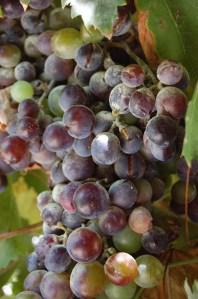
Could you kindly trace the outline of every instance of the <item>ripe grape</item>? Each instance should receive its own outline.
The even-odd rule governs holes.
[[[73,71],[74,65],[72,60],[68,59],[63,59],[59,57],[54,54],[52,54],[48,56],[45,62],[44,71],[47,76],[50,80],[60,81],[67,80],[72,73]]]
[[[179,180],[172,186],[171,192],[171,196],[173,201],[178,204],[185,204],[186,192],[186,182]],[[189,203],[194,200],[197,195],[197,189],[195,184],[191,182],[190,181],[188,188],[188,197],[187,195],[188,203]]]
[[[129,111],[136,117],[142,119],[149,117],[155,109],[155,99],[154,95],[150,89],[148,88],[143,87],[132,92],[129,104]]]
[[[114,87],[120,83],[121,83],[121,73],[124,67],[120,65],[116,65],[116,64],[111,66],[106,70],[105,75],[105,81],[110,87]]]
[[[71,299],[72,297],[72,293],[70,289],[69,282],[69,277],[67,274],[63,273],[62,274],[51,272],[47,272],[44,276],[41,282],[40,287],[41,294],[44,299]]]
[[[133,154],[139,151],[143,143],[143,136],[142,131],[138,128],[134,126],[129,126],[124,128],[119,132],[118,136],[120,141],[121,148],[123,153],[129,154]]]
[[[28,146],[25,140],[17,136],[7,136],[2,142],[0,146],[0,153],[3,160],[7,163],[12,165],[20,162],[27,156],[28,152]]]
[[[129,112],[128,105],[129,107],[129,103],[133,89],[131,89],[122,83],[117,85],[112,89],[112,90],[109,97],[109,103],[111,108],[114,113],[119,114],[125,114]]]
[[[77,65],[76,64],[74,71],[74,76],[80,83],[84,85],[88,85],[89,83],[89,81],[92,75],[93,75],[93,71],[89,71],[82,69]]]
[[[47,150],[44,145],[40,145],[42,146],[37,150],[35,151],[31,149],[30,149],[34,161],[40,164],[44,167],[51,168],[51,167],[57,159],[57,158],[56,154]]]
[[[157,113],[160,114],[167,114],[174,118],[179,120],[184,117],[186,112],[187,106],[187,98],[185,94],[179,89],[175,87],[165,87],[161,89],[157,95],[156,100],[156,105]]]
[[[19,119],[23,119],[23,117],[29,117],[34,118],[36,119],[39,114],[39,110],[40,110],[39,106],[36,101],[29,99],[22,101],[18,106],[18,115]]]
[[[84,222],[84,220],[77,212],[71,213],[66,210],[65,209],[62,215],[62,219],[61,221],[63,224],[65,226],[72,229],[77,228]]]
[[[97,135],[96,136],[93,140],[91,146],[91,154],[94,161],[99,164],[104,165],[110,165],[116,162],[119,157],[120,149],[120,143],[118,137],[112,133],[108,132],[104,132]]]
[[[65,150],[70,149],[73,143],[73,138],[69,135],[67,130],[62,123],[57,121],[49,125],[45,130],[43,136],[43,143],[47,149],[53,152]]]
[[[63,183],[67,180],[63,173],[62,166],[62,161],[56,161],[52,166],[50,170],[50,179],[52,183],[52,185],[56,185],[57,184]]]
[[[66,28],[59,30],[53,35],[52,40],[52,48],[55,54],[59,57],[63,59],[72,59],[75,57],[77,50],[81,45],[82,44],[81,35],[79,31],[73,28]]]
[[[106,211],[109,205],[109,197],[108,193],[104,187],[97,183],[93,183],[89,182],[91,183],[85,183],[80,186],[79,187],[76,191],[74,195],[74,199],[78,213],[84,218],[87,219],[92,219],[96,218],[104,212]]]
[[[169,242],[168,235],[162,228],[158,227],[153,227],[150,231],[146,232],[142,235],[142,245],[143,247],[148,253],[153,254],[160,254],[164,252],[168,249],[168,244]]]
[[[135,293],[137,288],[136,284],[132,282],[125,286],[119,286],[109,282],[105,288],[105,294],[109,297],[107,298],[116,299],[130,299],[134,298]]]
[[[52,202],[53,201],[51,191],[44,191],[40,193],[37,197],[37,206],[40,211],[44,210],[43,209],[47,204]]]
[[[95,125],[93,129],[93,133],[96,135],[98,134],[106,131],[107,132],[111,127],[113,123],[113,120],[112,113],[108,111],[101,111],[96,114],[96,120]]]
[[[91,155],[91,145],[94,138],[94,135],[92,134],[86,138],[82,139],[75,139],[73,144],[73,148],[77,155],[81,156],[82,157],[90,157]]]
[[[45,14],[43,12],[41,15],[41,12],[37,10],[29,9],[24,12],[20,20],[22,28],[30,35],[31,34],[38,34],[44,31],[45,31],[47,23],[47,18]]]
[[[148,231],[152,228],[152,223],[153,219],[151,214],[148,209],[147,209],[144,207],[138,207],[134,209],[133,209],[129,217],[129,221],[128,223],[130,228],[135,232],[139,234],[143,234]]]
[[[133,231],[132,231],[128,225],[126,225],[123,229],[114,235],[112,239],[115,247],[118,251],[122,251],[124,252],[131,253],[129,254],[135,253],[140,250],[141,246],[141,236]]]
[[[67,250],[71,258],[75,261],[83,263],[92,262],[96,260],[100,255],[103,247],[102,240],[99,234],[89,228],[85,228],[81,227],[74,230],[72,232],[68,237],[66,247],[67,245]]]
[[[104,78],[105,74],[105,72],[103,71],[99,71],[95,73],[91,76],[89,83],[89,86],[91,93],[95,95],[98,98],[103,101],[105,101],[108,97],[110,92],[110,88],[106,83]]]
[[[65,85],[59,85],[55,87],[54,87],[50,92],[48,96],[48,104],[50,112],[52,112],[53,115],[61,117],[63,114],[63,112],[59,104],[59,102],[61,94],[65,87]]]
[[[44,264],[42,258],[40,259],[37,253],[36,252],[32,252],[27,258],[27,268],[28,272],[30,272],[34,271],[38,269],[44,269]]]
[[[42,299],[40,295],[34,292],[30,291],[23,291],[16,295],[15,299]]]
[[[177,162],[177,172],[179,176],[182,180],[186,180],[188,171],[189,171],[190,179],[190,180],[194,181],[196,178],[198,174],[198,161],[196,160],[192,160],[190,169],[184,157],[181,157]]]
[[[66,246],[60,245],[53,245],[48,251],[45,256],[45,261],[44,261],[46,269],[53,272],[60,273],[65,272],[68,268],[71,262],[71,260],[69,256],[65,247]]]
[[[40,294],[40,283],[43,277],[47,272],[44,270],[35,270],[28,274],[24,281],[24,288],[25,290],[34,292]]]
[[[139,86],[143,85],[145,79],[145,75],[143,70],[139,65],[135,64],[133,64],[126,66],[122,71],[121,75],[121,79],[123,83],[127,86],[131,88],[139,87]]]
[[[91,158],[89,157],[86,158],[78,156],[75,152],[72,151],[66,154],[62,165],[63,173],[68,180],[73,181],[83,180],[89,178],[93,175],[95,170],[95,166]]]
[[[8,86],[12,84],[16,81],[14,74],[14,69],[10,68],[0,68],[0,88]]]
[[[51,42],[54,32],[55,31],[48,30],[43,32],[39,35],[38,40],[37,47],[41,54],[48,56],[52,54],[53,51],[52,50]]]
[[[77,51],[75,58],[76,61],[78,66],[84,70],[91,71],[95,71],[101,66],[103,59],[103,51],[101,47],[97,44],[94,44],[90,43],[88,44],[82,45]]]
[[[184,69],[182,65],[177,63],[173,61],[167,60],[163,60],[159,65],[157,69],[157,77],[161,83],[165,84],[166,85],[174,85],[180,82],[182,78],[184,73]]]
[[[150,184],[148,180],[142,178],[137,180],[134,183],[136,187],[138,193],[136,202],[139,204],[144,205],[142,204],[149,203],[151,201],[153,193],[151,184]]]
[[[89,136],[91,133],[95,124],[95,117],[92,111],[88,108],[82,105],[75,105],[71,107],[64,113],[64,119],[63,117],[64,124],[68,129],[68,133],[73,137],[79,139],[83,139]]]
[[[35,0],[30,0],[29,2],[29,6],[34,9],[41,10],[48,8],[52,3],[52,0],[41,0],[43,1]]]
[[[35,79],[36,77],[36,70],[33,64],[27,61],[23,61],[16,66],[14,71],[15,77],[18,80],[31,81]]]
[[[12,44],[8,44],[6,45],[1,45],[0,48],[0,64],[2,67],[9,68],[15,67],[19,62],[21,59],[21,53],[20,49],[16,46]]]
[[[70,285],[71,289],[75,296],[79,298],[94,298],[103,292],[106,282],[106,277],[105,277],[103,265],[98,262],[94,262],[86,264],[78,263],[74,266],[74,267],[71,273],[70,280]]]
[[[160,284],[161,280],[163,279],[164,271],[164,267],[160,261],[156,258],[154,256],[148,255],[142,255],[137,258],[136,261],[138,265],[138,270],[139,274],[135,280],[135,283],[139,286],[143,288],[152,288]]]
[[[128,10],[125,6],[118,8],[118,15],[115,20],[113,24],[113,34],[112,32],[113,37],[117,37],[123,35],[127,33],[132,25],[131,19],[129,15]]]
[[[146,166],[144,158],[138,153],[133,154],[129,155],[124,154],[120,154],[119,158],[118,159],[115,163],[114,166],[115,172],[119,178],[124,179],[141,178],[144,174]]]
[[[127,223],[126,219],[126,215],[124,211],[118,207],[114,206],[111,206],[110,208],[106,210],[103,214],[99,216],[98,223],[100,229],[104,235],[114,235],[120,231],[125,227]]]
[[[64,210],[65,210],[69,213],[74,213],[76,212],[76,208],[74,200],[74,194],[75,192],[81,184],[80,182],[71,182],[67,184],[59,184],[54,187],[52,194],[53,199],[62,206]]]
[[[21,17],[24,12],[24,10],[22,5],[19,0],[14,1],[10,0],[4,0],[0,2],[5,16],[10,19],[16,19]]]
[[[130,254],[123,252],[119,252],[109,257],[106,261],[104,267],[105,274],[106,274],[110,281],[117,285],[127,285],[134,280],[137,276],[138,275],[137,264],[135,260]]]
[[[61,221],[62,213],[63,211],[60,205],[52,202],[53,203],[48,203],[42,210],[42,216],[41,214],[43,221],[44,221],[49,225],[54,225]]]
[[[32,139],[34,139],[39,136],[39,127],[38,123],[36,119],[28,116],[26,116],[21,119],[18,120],[16,126],[16,132],[18,136],[28,141]]]
[[[50,234],[48,235],[42,236],[39,240],[36,246],[36,247],[35,251],[39,259],[44,259],[49,249],[53,246],[57,244],[58,244],[58,237],[54,234]]]
[[[159,115],[161,116],[156,116],[150,119],[150,120],[147,124],[146,128],[145,133],[152,142],[160,146],[161,147],[166,147],[175,141],[177,132],[177,124],[171,117],[163,115]]]
[[[87,99],[86,93],[85,92],[82,87],[81,87],[78,85],[73,85],[69,84],[71,85],[66,85],[62,91],[60,97],[59,104],[61,108],[64,112],[68,110],[71,106],[76,105],[83,105],[86,103]]]
[[[154,158],[158,160],[163,162],[167,162],[168,161],[174,157],[175,157],[176,153],[175,145],[173,144],[171,144],[165,147],[165,146],[163,147],[159,146],[159,145],[152,142],[150,142],[150,150]]]
[[[34,93],[33,87],[29,82],[21,80],[19,80],[12,85],[10,89],[11,96],[13,100],[19,103],[22,102],[22,101],[33,97]]]
[[[160,199],[163,195],[165,190],[165,184],[163,180],[157,177],[154,177],[149,180],[149,181],[151,185],[152,189],[152,200],[156,200]]]
[[[194,223],[198,223],[198,199],[196,198],[189,204],[188,209],[188,215],[191,221],[196,222]]]

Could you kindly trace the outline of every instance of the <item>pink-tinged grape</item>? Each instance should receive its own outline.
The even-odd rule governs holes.
[[[0,146],[0,153],[2,158],[6,163],[11,164],[15,164],[20,162],[27,156],[28,150],[28,146],[25,140],[17,136],[7,136],[2,142]]]
[[[75,58],[76,61],[78,66],[84,70],[91,71],[96,71],[101,65],[103,61],[103,51],[101,47],[97,44],[90,43],[88,44],[82,45],[77,51]]]
[[[120,83],[121,83],[121,73],[124,67],[120,65],[116,65],[116,64],[111,66],[106,70],[105,75],[105,81],[110,87],[114,87]]]
[[[13,0],[4,0],[2,1],[1,2],[1,6],[3,10],[4,16],[5,16],[10,19],[13,19],[20,18],[24,12],[23,6],[22,5],[19,0],[11,1]]]
[[[24,281],[24,289],[28,291],[32,291],[37,293],[40,294],[40,283],[43,277],[47,272],[44,270],[35,270],[28,274]]]
[[[172,200],[176,203],[185,205],[186,193],[186,182],[184,181],[179,180],[172,186],[171,193]],[[194,200],[197,195],[197,190],[196,186],[193,182],[189,182],[187,198],[189,203]]]
[[[102,251],[103,246],[102,239],[98,233],[97,233],[93,230],[89,228],[82,227],[74,230],[72,232],[69,236],[66,244],[67,250],[70,256],[74,261],[83,263],[92,262],[96,260],[100,255]]]
[[[6,176],[2,174],[0,174],[0,193],[5,191],[5,190],[8,185],[8,181]]]
[[[64,210],[62,215],[62,219],[61,221],[65,227],[72,228],[70,229],[78,228],[84,221],[84,220],[77,212],[71,213],[70,213],[66,210]]]
[[[105,72],[103,71],[99,71],[95,73],[91,76],[89,83],[89,86],[91,93],[95,95],[98,98],[103,101],[104,101],[109,98],[108,97],[111,89],[110,88],[106,83],[104,78],[105,74]]]
[[[87,219],[92,219],[96,218],[104,212],[106,211],[109,205],[109,197],[108,193],[105,188],[101,185],[97,183],[93,183],[89,182],[91,183],[85,183],[80,186],[76,191],[74,195],[74,199],[78,213],[84,218]]]
[[[26,81],[20,80],[16,82],[10,87],[10,93],[13,100],[19,103],[22,102],[22,101],[33,97],[34,93],[34,90],[32,84]]]
[[[133,64],[126,66],[122,71],[121,75],[121,79],[123,83],[127,86],[131,88],[139,87],[139,86],[143,85],[145,79],[145,75],[143,69],[137,64]]]
[[[61,206],[59,204],[55,203],[51,202],[53,203],[49,203],[43,208],[41,216],[42,216],[43,221],[44,221],[49,225],[54,225],[61,221],[62,214],[63,210]]]
[[[16,132],[19,137],[23,138],[28,141],[29,141],[39,136],[40,131],[39,130],[39,126],[37,120],[34,118],[26,116],[18,120],[16,126]]]
[[[69,213],[74,213],[76,212],[76,208],[74,200],[74,194],[75,192],[81,184],[80,182],[71,182],[67,184],[59,184],[54,187],[52,194],[53,199],[62,206],[64,210],[65,210]]]
[[[63,113],[63,112],[59,104],[59,102],[61,94],[65,87],[65,85],[59,85],[55,87],[54,87],[49,94],[48,99],[48,106],[51,113],[56,116],[61,117],[62,117]]]
[[[107,111],[103,110],[105,111],[101,111],[96,114],[96,122],[93,131],[94,134],[96,135],[103,132],[107,132],[111,127],[113,123],[113,117],[111,112]]]
[[[99,218],[98,224],[100,229],[103,233],[105,235],[114,235],[123,229],[126,225],[127,224],[126,215],[124,211],[118,207],[114,206],[112,206],[102,214]]]
[[[72,299],[73,297],[69,284],[69,277],[67,274],[63,273],[62,274],[51,272],[47,272],[44,276],[41,282],[40,287],[41,294],[43,299]]]
[[[135,232],[139,234],[144,234],[144,233],[149,231],[152,227],[152,223],[153,219],[151,214],[148,209],[147,209],[144,207],[138,207],[134,209],[133,209],[129,217],[129,221],[128,223],[130,228]]]
[[[184,69],[182,65],[173,61],[167,60],[165,60],[160,63],[157,69],[157,77],[161,83],[165,84],[166,85],[174,85],[180,82],[182,78],[184,73]]]
[[[21,53],[20,49],[16,46],[12,44],[7,44],[5,45],[1,45],[0,48],[0,64],[2,67],[9,68],[15,67],[19,62],[21,58]]]
[[[164,252],[168,249],[169,241],[168,235],[162,228],[155,226],[157,227],[153,227],[150,231],[146,232],[142,235],[142,245],[143,247],[148,253],[153,254],[160,254]]]
[[[159,285],[163,278],[164,274],[164,267],[160,261],[156,258],[154,256],[148,255],[142,255],[137,258],[136,261],[138,265],[138,270],[139,274],[135,280],[135,283],[139,286],[143,288],[152,288],[158,285]]]
[[[50,191],[44,191],[40,193],[37,197],[37,206],[40,211],[42,211],[47,204],[52,202],[53,200],[52,196],[52,192]]]
[[[42,53],[41,54],[48,56],[51,55],[53,51],[52,50],[51,42],[54,32],[55,31],[51,31],[50,30],[43,32],[39,35],[38,40],[37,46],[38,50]]]
[[[60,81],[67,80],[70,75],[71,75],[73,71],[74,65],[73,61],[69,59],[63,59],[59,57],[54,54],[50,54],[52,55],[48,56],[45,62],[44,71],[47,76],[50,80]]]
[[[169,86],[161,89],[157,95],[156,100],[156,105],[157,113],[160,114],[165,114],[169,115],[175,119],[179,120],[184,117],[187,109],[187,98],[185,94],[179,89],[175,87],[169,87]]]
[[[15,78],[18,80],[31,81],[35,79],[36,77],[36,70],[33,64],[27,61],[24,61],[16,65],[14,72],[15,76]]]
[[[191,221],[196,222],[194,223],[198,223],[198,199],[196,198],[189,204],[188,209],[188,215]]]
[[[42,236],[39,240],[38,244],[36,246],[35,251],[39,259],[44,259],[49,249],[53,246],[59,243],[58,238],[55,234],[50,234],[48,235]]]
[[[53,186],[54,185],[64,183],[66,180],[67,182],[67,180],[63,173],[62,166],[62,161],[56,161],[52,166],[50,170],[50,180]]]
[[[64,112],[68,110],[71,106],[76,105],[83,105],[86,103],[87,99],[86,93],[85,92],[82,87],[78,85],[73,85],[69,84],[65,86],[61,93],[60,97],[59,104],[61,108]]]
[[[39,114],[40,109],[38,103],[36,101],[29,99],[22,101],[18,106],[18,115],[19,119],[21,119],[25,117],[37,118]]]
[[[93,159],[97,164],[106,165],[111,165],[117,161],[119,157],[120,151],[120,143],[118,137],[112,133],[108,132],[104,132],[99,134],[93,139],[91,146],[91,154]]]
[[[159,115],[152,118],[151,118],[147,124],[146,128],[145,133],[152,142],[162,147],[166,147],[175,141],[177,133],[177,125],[176,121],[171,118],[171,117],[163,115]]]
[[[105,273],[111,282],[117,285],[127,285],[134,280],[137,276],[138,275],[137,264],[135,260],[130,254],[123,252],[118,252],[107,259],[105,263],[104,268]]]
[[[165,190],[165,183],[162,179],[157,177],[152,177],[154,178],[149,179],[150,185],[151,183],[152,191],[152,200],[156,200],[160,199],[163,195]]]
[[[106,284],[106,277],[104,271],[103,265],[98,262],[94,262],[86,264],[78,263],[74,266],[74,267],[71,273],[70,280],[70,285],[71,289],[75,296],[79,298],[85,298],[89,299],[94,298],[103,292]]]
[[[9,85],[13,84],[16,80],[14,74],[14,69],[10,68],[0,68],[0,88],[9,86]]]
[[[145,179],[142,178],[137,180],[134,183],[137,189],[137,194],[138,192],[137,199],[137,204],[144,205],[146,203],[152,202],[151,201],[153,193],[152,191],[152,187],[149,181]]]
[[[109,193],[110,199],[112,204],[122,208],[124,209],[128,209],[132,207],[136,202],[138,197],[138,192],[136,187],[130,180],[126,180],[123,179],[115,181],[109,188]]]
[[[135,253],[141,249],[141,236],[133,231],[132,231],[128,225],[126,225],[123,229],[114,235],[112,239],[115,247],[118,251],[122,251],[124,252],[131,253],[129,254]]]
[[[41,10],[48,8],[52,3],[52,0],[41,0],[43,1],[35,0],[30,0],[28,5],[32,8],[34,9]]]
[[[132,282],[125,286],[119,286],[109,282],[105,288],[105,294],[109,297],[107,298],[116,299],[133,299],[136,292],[137,287],[135,283]]]
[[[24,12],[20,20],[22,28],[30,35],[31,34],[38,34],[44,31],[45,31],[47,23],[47,16],[43,13],[37,10],[29,9]]]
[[[120,141],[121,148],[123,153],[129,154],[133,154],[139,151],[143,143],[143,136],[142,131],[138,128],[134,126],[129,126],[124,128],[119,132],[118,136]]]
[[[114,113],[119,114],[125,114],[129,112],[128,105],[129,107],[129,103],[133,90],[122,83],[117,85],[112,89],[112,90],[109,97],[109,103],[111,108]]]
[[[77,155],[81,156],[82,157],[90,157],[91,155],[91,145],[94,138],[94,135],[92,134],[86,138],[82,139],[75,139],[73,144],[73,148]]]
[[[71,262],[71,260],[65,247],[66,246],[60,245],[55,245],[51,247],[46,254],[44,263],[47,270],[50,271],[54,272],[59,273],[65,272],[68,268]]]
[[[73,143],[73,138],[69,135],[67,130],[61,122],[57,121],[49,125],[45,130],[43,136],[43,143],[48,150],[53,152],[65,150],[70,149]]]
[[[75,152],[72,151],[66,154],[62,164],[63,173],[68,180],[73,181],[83,180],[89,178],[93,176],[95,169],[95,165],[91,158],[89,157],[86,158],[78,156]]]
[[[118,159],[115,163],[114,166],[115,172],[119,178],[124,179],[126,179],[141,178],[144,174],[146,166],[145,161],[142,155],[138,153],[136,153],[134,154],[128,155],[124,154],[120,154],[119,158]]]
[[[73,28],[66,28],[59,30],[53,35],[52,40],[52,48],[55,54],[61,58],[64,59],[73,59],[75,56],[78,48],[82,45],[82,41],[80,32],[77,30]]]
[[[155,109],[155,97],[151,90],[148,88],[143,87],[143,88],[138,89],[133,91],[131,95],[131,98],[129,104],[129,110],[132,114],[134,116],[138,118],[142,119],[150,117],[150,116]]]
[[[82,105],[75,105],[71,107],[64,113],[64,117],[63,120],[64,124],[68,129],[68,133],[73,137],[79,139],[83,139],[89,136],[92,132],[93,128],[95,124],[95,116],[92,111],[88,108]]]
[[[40,295],[34,292],[30,291],[24,291],[16,295],[15,299],[42,299]]]

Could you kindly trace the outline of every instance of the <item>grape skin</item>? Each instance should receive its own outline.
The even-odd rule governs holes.
[[[60,245],[55,245],[51,247],[46,254],[44,263],[45,263],[46,270],[54,272],[59,273],[65,272],[68,268],[71,262],[71,260],[69,256],[65,247],[66,246]]]
[[[43,208],[42,213],[42,217],[43,221],[44,221],[49,225],[54,225],[58,223],[61,219],[63,210],[62,209],[60,205],[56,203],[49,203]]]
[[[36,293],[40,294],[40,283],[43,277],[47,272],[48,271],[42,270],[35,270],[28,274],[24,281],[24,289],[28,291],[32,291]]]
[[[139,234],[142,234],[148,231],[152,228],[152,223],[153,219],[148,209],[147,209],[143,207],[136,207],[131,213],[129,217],[128,223],[131,229],[135,232]]]
[[[79,67],[86,71],[95,71],[101,66],[103,59],[103,52],[100,46],[96,44],[90,44],[87,44],[80,47],[77,51],[75,59]]]
[[[63,59],[59,57],[54,54],[52,54],[48,56],[45,62],[44,71],[50,80],[61,81],[68,79],[68,77],[72,74],[74,66],[73,61],[69,59]]]
[[[15,299],[42,299],[41,296],[34,292],[30,291],[24,291],[16,295]]]

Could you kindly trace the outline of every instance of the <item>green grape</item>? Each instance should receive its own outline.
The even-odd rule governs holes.
[[[63,116],[63,112],[59,105],[60,96],[62,91],[65,87],[65,85],[60,85],[52,89],[48,97],[48,106],[50,111],[56,116]]]
[[[132,231],[128,225],[125,228],[113,236],[113,243],[117,250],[126,252],[131,254],[137,252],[141,247],[141,236],[138,234]]]
[[[92,43],[99,42],[101,41],[103,37],[100,32],[100,31],[96,29],[92,26],[88,28],[83,25],[82,25],[80,29],[80,30],[82,37],[83,41],[86,43]]]
[[[148,255],[142,255],[137,258],[136,261],[138,264],[138,270],[139,274],[135,280],[135,283],[139,286],[143,288],[152,288],[158,285],[161,281],[163,277],[164,273],[164,267],[160,261],[156,258],[154,256]]]
[[[8,45],[1,45],[0,48],[0,65],[3,67],[8,68],[15,67],[19,62],[21,58],[21,53],[20,49],[16,46],[11,44],[6,44]]]
[[[136,286],[133,282],[125,286],[119,286],[112,283],[108,283],[105,289],[105,294],[109,297],[107,298],[114,299],[132,299],[136,291]]]
[[[38,294],[34,292],[30,291],[24,291],[20,293],[14,298],[17,299],[41,299],[41,296]]]
[[[76,54],[76,50],[82,45],[82,40],[80,32],[78,30],[71,28],[67,28],[59,30],[55,33],[52,39],[52,48],[55,54],[60,57],[64,59],[72,59],[74,58]]]
[[[10,89],[11,96],[13,100],[19,103],[26,99],[31,98],[32,98],[34,94],[34,90],[32,85],[28,82],[27,81],[19,80],[12,85]]]

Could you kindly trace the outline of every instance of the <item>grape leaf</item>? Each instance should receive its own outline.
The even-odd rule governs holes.
[[[77,17],[75,16],[81,15],[84,22],[84,24],[88,29],[90,26],[94,26],[97,29],[103,34],[108,37],[111,35],[113,22],[117,16],[117,8],[118,6],[122,6],[126,4],[126,0],[62,0],[62,7],[65,7],[65,5],[71,4],[72,8],[72,17]]]
[[[150,1],[146,0],[136,0],[136,5],[139,15],[139,24],[138,29],[141,43],[148,60],[155,66],[158,62],[158,58],[163,59],[171,59],[182,62],[188,70],[193,81],[197,81],[198,57],[198,39],[196,38],[198,25],[198,9],[197,0],[185,1],[187,0],[154,0]]]
[[[198,136],[197,132],[198,124],[198,83],[197,83],[192,99],[188,105],[188,107],[185,120],[186,124],[185,132],[185,136],[183,148],[183,154],[189,164],[193,160],[194,160],[198,159]]]

